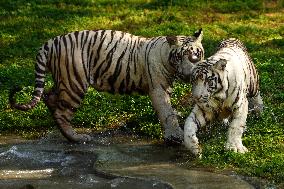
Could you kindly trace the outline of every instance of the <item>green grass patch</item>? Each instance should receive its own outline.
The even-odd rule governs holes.
[[[9,132],[21,134],[32,133],[38,135],[56,127],[45,105],[41,103],[31,111],[25,112],[11,110],[8,104],[8,91],[15,85],[26,86],[22,92],[18,94],[17,99],[20,102],[28,101],[32,92],[34,83],[34,63],[38,48],[49,39],[58,35],[77,30],[91,29],[110,29],[126,31],[134,34],[148,37],[162,35],[190,35],[201,26],[204,30],[204,38],[203,42],[206,52],[206,56],[210,56],[214,51],[219,41],[225,38],[232,37],[238,38],[244,42],[256,65],[261,79],[261,91],[266,108],[261,118],[250,116],[247,122],[247,128],[243,140],[250,152],[244,155],[224,151],[225,138],[227,129],[221,126],[213,126],[200,133],[203,150],[203,159],[197,160],[200,165],[213,167],[221,169],[234,169],[246,175],[264,178],[283,186],[284,174],[284,84],[283,80],[284,68],[284,15],[284,0],[267,1],[261,0],[251,0],[245,1],[235,0],[231,1],[163,0],[73,0],[1,0],[0,6],[0,133]],[[107,128],[120,128],[129,129],[138,133],[156,138],[161,138],[161,127],[148,97],[136,95],[128,96],[111,95],[90,89],[81,107],[74,118],[73,123],[77,128],[82,127],[97,130]],[[182,83],[175,83],[172,104],[180,113],[180,119],[182,124],[191,111],[191,107],[188,102],[188,95],[190,91],[190,86]],[[52,83],[50,77],[47,81],[47,87],[51,87]]]

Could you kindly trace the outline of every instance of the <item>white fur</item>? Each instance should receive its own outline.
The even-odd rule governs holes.
[[[251,62],[247,54],[243,49],[235,47],[225,48],[227,47],[219,49],[217,53],[206,60],[198,63],[192,70],[192,78],[196,77],[195,69],[198,65],[202,64],[213,65],[208,68],[209,73],[206,75],[211,75],[213,71],[214,73],[219,73],[223,88],[220,92],[215,94],[211,92],[208,83],[204,82],[204,79],[193,79],[193,97],[196,103],[190,115],[186,120],[184,128],[184,144],[194,155],[201,156],[201,149],[196,133],[199,128],[205,126],[218,117],[224,119],[230,118],[230,121],[227,137],[227,141],[225,145],[225,150],[231,150],[235,152],[244,153],[248,151],[246,147],[242,144],[242,140],[241,138],[245,128],[248,111],[248,96],[250,88],[249,87],[250,77],[253,77],[248,68],[248,66]],[[263,104],[259,92],[252,98],[260,100],[256,103]],[[221,61],[226,62],[222,65],[226,67],[222,68]],[[218,84],[217,88],[221,88]]]

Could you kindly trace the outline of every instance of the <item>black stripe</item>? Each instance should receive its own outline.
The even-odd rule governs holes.
[[[47,41],[44,45],[44,49],[45,51],[49,51],[49,46]]]
[[[106,36],[104,38],[100,39],[100,43],[98,47],[94,61],[94,67],[95,67],[100,57],[100,52],[103,44],[105,40]],[[96,73],[98,70],[97,68]],[[101,67],[101,66],[102,65],[98,66]]]
[[[64,42],[66,47],[66,52],[65,65],[67,65],[63,68],[66,69],[66,73],[68,78],[68,83],[71,88],[72,89],[68,89],[68,88],[65,83],[61,82],[61,84],[63,84],[67,90],[63,90],[67,92],[70,97],[72,96],[72,99],[78,102],[78,100],[70,93],[73,92],[79,96],[79,95],[74,92],[75,91],[79,92],[80,90],[77,86],[76,87],[72,81],[71,77],[73,77],[74,73],[74,69],[72,73],[71,72],[70,68],[73,67],[74,65],[73,60],[74,62],[74,45],[72,39],[72,38],[69,34],[68,36],[70,44],[71,48],[70,46],[71,51],[70,53],[72,62],[70,63],[69,57],[69,52],[67,48],[67,42],[65,38]],[[71,67],[70,66],[70,64],[72,64]],[[72,91],[68,91],[68,90],[72,90]],[[62,70],[60,69],[59,69],[60,71]],[[60,74],[61,76],[61,73]]]
[[[149,55],[152,48],[155,44],[155,42],[160,38],[158,38],[154,41],[152,41],[148,42],[148,43],[145,50],[145,63],[147,64],[148,72],[150,79],[152,87],[153,88],[154,86],[151,72],[150,68],[149,59]],[[149,46],[149,50],[148,48]]]
[[[86,34],[86,38],[85,36],[83,44],[81,44],[82,48],[83,50],[83,48],[87,42],[89,35],[90,30],[89,32],[88,30],[83,32]],[[82,41],[81,40],[81,42],[82,42]]]
[[[84,82],[82,80],[80,73],[79,74],[77,67],[76,69],[76,64],[78,64],[78,62],[75,62],[75,46],[71,36],[69,36],[69,39],[71,47],[71,62],[68,61],[68,65],[70,62],[72,69],[73,67],[73,72],[72,74],[70,69],[69,71],[69,65],[66,66],[67,70],[68,79],[70,86],[75,93],[79,96],[78,92],[80,92],[80,93],[85,91]],[[76,86],[74,82],[72,82],[72,76],[74,76],[79,84],[83,90],[83,91],[77,86]]]
[[[42,70],[36,63],[35,69],[36,73],[41,74],[45,74],[45,70]]]
[[[86,64],[89,64],[89,61],[84,62],[84,57],[85,53],[87,56],[88,58],[88,54],[90,50],[89,45],[90,47],[90,42],[92,39],[91,37],[88,44],[88,46],[87,52],[86,54],[84,49],[85,49],[86,43],[84,44],[83,45],[82,49],[80,50],[81,52],[81,63],[83,67],[84,73],[84,77],[88,79],[86,80],[89,81],[89,74],[88,76],[89,71],[87,70],[90,70],[89,65]],[[79,62],[74,63],[74,55],[73,56],[73,63],[74,65],[73,65],[75,72],[75,76],[77,76],[78,80],[84,90],[85,90],[84,86],[84,82],[80,79],[80,73],[78,73],[78,71],[75,67],[75,64],[78,64]],[[74,52],[72,53],[74,54]]]
[[[134,81],[132,81],[131,87],[131,91],[136,91],[136,86]]]
[[[114,30],[111,30],[111,35],[110,42],[107,44],[106,49],[108,49],[109,45],[112,44],[115,32]]]
[[[140,79],[138,85],[138,86],[141,90],[142,86],[143,76],[141,74]]]
[[[130,45],[130,48],[129,53],[127,66],[126,71],[126,88],[129,88],[129,84],[131,79],[130,76],[130,71],[131,71],[130,67],[130,63],[133,63],[132,59],[133,49],[133,40],[131,35],[130,43],[129,47]]]
[[[101,41],[106,38],[106,34],[104,37],[104,35],[106,31],[105,30],[101,30],[101,32],[100,41]]]
[[[128,62],[126,70],[126,87],[128,88],[131,78],[130,77],[130,68],[129,63],[130,65],[130,60],[128,60]]]
[[[102,66],[105,62],[105,60],[103,60],[103,61],[98,67],[95,72],[94,77],[93,75],[94,79],[94,81],[95,83],[98,78],[99,78],[99,74]]]
[[[88,66],[89,74],[90,76],[90,71],[91,71],[90,67],[93,67],[92,63],[93,63],[94,52],[94,48],[93,50],[97,37],[97,34],[98,36],[97,32],[91,37],[93,38],[89,41],[88,54],[89,52],[88,57]],[[83,55],[83,51],[80,53],[82,53],[82,57],[84,57]],[[92,44],[92,48],[91,46]]]
[[[228,86],[226,92],[225,90],[226,97],[227,99],[230,87],[230,82],[228,74],[227,73],[227,78],[226,78],[228,82]]]
[[[35,88],[44,88],[44,82],[40,81],[35,81]]]
[[[217,82],[216,80],[214,81],[216,84],[216,88],[214,89],[217,89],[218,86],[218,82],[221,86],[220,89],[219,89],[215,91],[215,95],[216,94],[223,90],[224,86],[223,88],[223,83],[220,77],[220,74],[219,73],[215,73],[217,74]]]
[[[62,82],[61,81],[59,85],[61,86],[62,84],[64,88],[61,87],[59,90],[59,94],[64,92],[70,97],[72,101],[79,105],[81,103],[81,99],[82,99],[80,96],[80,95],[76,94],[76,93],[74,94],[78,95],[78,97],[80,97],[80,99],[80,100],[77,99],[72,92],[72,91],[69,90],[66,85]]]
[[[116,63],[115,71],[111,77],[109,77],[108,81],[112,89],[112,91],[115,91],[114,85],[117,79],[121,72],[122,68],[121,61],[125,54],[125,52],[127,48],[127,46],[125,50],[124,48],[124,50],[121,54]]]
[[[66,52],[65,63],[65,67],[62,69],[66,69],[66,73],[68,78],[68,81],[67,81],[71,88],[72,88],[72,83],[70,83],[71,79],[70,73],[71,71],[69,68],[70,64],[70,60],[71,62],[73,58],[72,57],[72,42],[69,35],[68,36],[69,39],[68,39],[70,43],[70,47],[71,51],[70,53],[68,50],[66,45]],[[69,53],[71,54],[71,57],[69,57]],[[71,60],[68,59],[71,58]],[[71,63],[72,65],[72,62]]]
[[[238,88],[238,91],[234,101],[232,104],[232,107],[236,106],[235,105],[239,100],[239,95],[241,90],[242,89]],[[236,88],[236,87],[235,86],[235,88]]]
[[[120,84],[119,87],[118,91],[119,91],[120,94],[122,94],[126,92],[125,87],[125,83],[124,79],[123,79]]]
[[[78,46],[78,39],[79,31],[75,31],[74,33],[76,45],[77,48]]]
[[[88,57],[87,62],[83,62],[84,60],[84,55],[82,50],[82,60],[84,68],[85,74],[87,75],[87,79],[89,83],[90,81],[91,71],[91,67],[93,67],[94,61],[93,62],[94,54],[94,46],[97,38],[98,32],[95,32],[94,34],[89,41],[88,52]],[[91,46],[92,44],[92,48]],[[88,71],[88,75],[87,73]]]
[[[50,52],[48,53],[50,53],[50,57],[48,62],[48,66],[49,64],[53,74],[54,72],[55,74],[54,68],[55,70],[54,66],[54,62],[50,62],[52,61],[53,52],[53,48],[51,44]],[[53,64],[52,65],[52,63],[53,63]]]
[[[58,51],[58,54],[57,58],[58,64],[57,66],[59,70],[59,65],[61,64],[61,60],[62,50],[61,44],[62,38],[61,38],[58,49],[59,53]],[[66,54],[65,56],[67,56]]]
[[[194,123],[196,123],[197,127],[198,130],[199,128],[200,130],[201,126],[199,119],[197,119],[197,117],[195,113],[193,112],[192,111],[193,117],[192,118]]]
[[[53,42],[55,47],[56,48],[57,48],[58,42],[58,37],[56,37]],[[57,52],[57,49],[56,50]]]
[[[83,49],[84,45],[83,41],[85,37],[85,32],[81,32],[81,37],[80,41],[81,45],[81,49]]]
[[[117,46],[118,42],[116,42],[114,46],[108,53],[106,56],[106,61],[107,65],[103,71],[101,71],[100,76],[104,75],[105,72],[107,72],[110,66],[113,62],[112,63],[113,56],[116,51]]]
[[[85,46],[87,46],[87,50],[86,54],[89,59],[90,53],[92,51],[90,51],[92,43],[93,45],[92,41],[93,39],[91,35],[90,39],[86,42],[86,45],[85,43],[83,49],[84,49]],[[83,51],[83,50],[82,50],[82,51]]]
[[[71,45],[71,51],[73,71],[75,77],[79,84],[83,90],[83,91],[80,90],[82,89],[78,89],[80,88],[76,86],[76,92],[77,92],[81,91],[79,92],[84,92],[86,89],[87,84],[82,80],[82,77],[85,77],[86,79],[86,72],[84,72],[84,75],[81,75],[76,66],[79,62],[75,62],[74,57],[75,59],[75,46],[73,45]],[[69,82],[71,79],[72,78],[69,78]],[[75,88],[75,84],[74,87],[72,88]]]
[[[137,70],[138,58],[138,53],[137,46],[139,43],[140,42],[135,40],[135,43],[133,48],[135,49],[134,54],[134,74],[136,75],[137,74]]]

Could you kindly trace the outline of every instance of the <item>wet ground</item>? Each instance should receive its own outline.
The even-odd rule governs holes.
[[[204,168],[198,168],[190,165],[192,159],[183,147],[169,147],[154,141],[136,136],[131,134],[118,131],[111,131],[102,133],[94,134],[93,141],[87,144],[72,144],[68,142],[58,133],[49,134],[47,137],[39,140],[24,140],[16,136],[0,136],[0,188],[15,189],[47,189],[51,188],[58,189],[74,188],[86,189],[90,188],[103,189],[111,188],[126,189],[164,189],[168,188],[183,189],[200,188],[204,189],[220,188],[239,189],[262,188],[260,184],[255,182],[247,182],[241,177],[232,172],[228,174],[215,173]]]

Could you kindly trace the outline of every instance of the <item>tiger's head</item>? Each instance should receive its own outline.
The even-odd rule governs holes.
[[[193,36],[167,36],[166,38],[169,44],[172,49],[169,56],[169,61],[171,65],[175,67],[176,71],[176,75],[181,79],[185,81],[189,81],[190,77],[190,71],[192,67],[192,65],[198,62],[199,61],[204,59],[204,50],[201,42],[203,38],[203,33],[202,29],[199,29],[199,30],[195,32]]]
[[[223,59],[216,60],[212,59],[206,59],[208,60],[201,61],[196,64],[192,69],[191,72],[192,94],[195,101],[197,103],[201,105],[207,105],[208,107],[208,103],[213,99],[211,98],[218,99],[224,99],[225,97],[225,91],[224,89],[228,86],[226,78],[228,73],[224,70],[226,70],[227,60]]]

